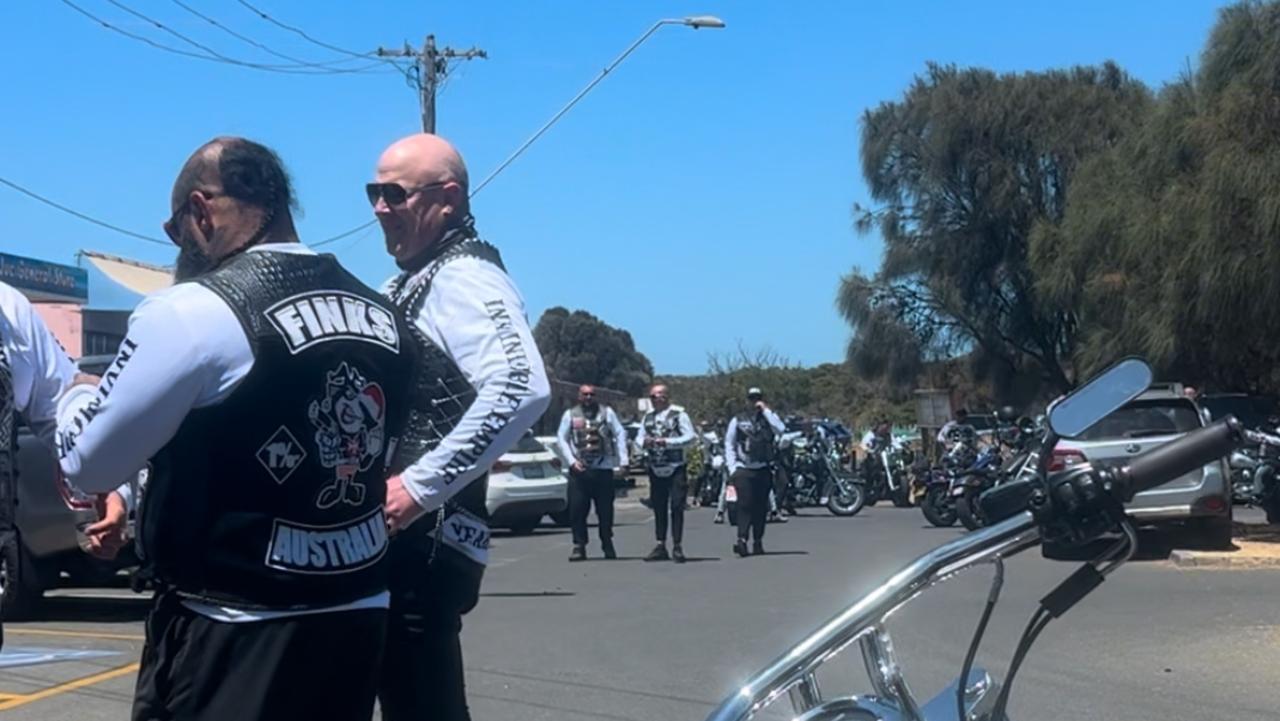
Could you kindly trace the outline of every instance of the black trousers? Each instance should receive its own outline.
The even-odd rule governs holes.
[[[587,521],[591,506],[594,502],[598,525],[599,538],[604,542],[612,541],[613,533],[615,490],[613,472],[608,469],[588,469],[582,472],[570,471],[568,493],[570,521],[574,545],[586,546],[588,539]]]
[[[478,600],[483,568],[446,546],[440,548],[434,560],[430,561],[433,542],[425,533],[435,526],[429,516],[392,539],[391,548],[391,605],[378,692],[382,721],[469,721],[460,635],[463,615],[472,609]]]
[[[737,535],[740,540],[745,540],[751,535],[757,541],[761,541],[764,534],[769,506],[769,495],[773,482],[773,473],[769,467],[759,469],[740,468],[732,475],[731,480],[737,491],[737,504],[736,517]]]
[[[133,721],[314,721],[319,718],[364,721],[371,718],[387,614],[383,609],[356,610],[242,623],[216,622],[184,607],[174,593],[162,592],[156,598],[146,623],[146,634],[132,715]]]
[[[655,526],[656,538],[659,543],[665,543],[668,529],[668,516],[670,516],[671,539],[675,545],[681,545],[683,536],[684,516],[688,486],[685,466],[681,465],[670,476],[664,477],[655,476],[651,469],[649,473],[651,502],[655,517]]]

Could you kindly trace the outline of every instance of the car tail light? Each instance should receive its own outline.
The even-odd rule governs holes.
[[[509,471],[513,468],[513,464],[509,462],[501,460],[497,460],[491,468],[491,472],[500,473]]]
[[[1227,504],[1225,500],[1222,496],[1211,496],[1202,500],[1199,505],[1205,511],[1216,514],[1224,512],[1227,508]]]
[[[549,463],[553,469],[560,470],[562,467],[562,461],[558,458],[552,458]]]
[[[1072,449],[1055,449],[1052,454],[1051,464],[1049,468],[1050,472],[1056,472],[1065,470],[1088,462],[1087,458],[1081,451]]]

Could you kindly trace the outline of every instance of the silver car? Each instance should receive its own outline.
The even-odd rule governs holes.
[[[44,591],[64,583],[63,576],[73,585],[95,585],[112,576],[120,569],[136,564],[136,557],[126,548],[115,561],[107,562],[91,557],[81,549],[78,528],[96,520],[96,511],[64,481],[53,454],[24,426],[20,425],[18,432],[18,476],[15,513],[17,542],[6,545],[0,565],[5,590],[2,617],[8,619],[30,614],[38,603]],[[78,365],[85,373],[102,374],[112,360],[112,356],[92,356],[81,360]]]
[[[1096,467],[1125,464],[1134,456],[1171,441],[1194,429],[1207,425],[1206,416],[1194,401],[1184,395],[1180,385],[1156,386],[1100,421],[1078,438],[1061,441],[1054,452],[1053,466],[1058,469],[1087,462]],[[1232,523],[1229,481],[1230,476],[1222,459],[1157,488],[1137,495],[1128,506],[1130,515],[1142,522],[1157,523],[1172,521],[1185,522],[1203,548],[1230,548]]]

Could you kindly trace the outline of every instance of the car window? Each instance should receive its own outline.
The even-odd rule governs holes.
[[[1077,438],[1086,441],[1166,435],[1188,432],[1200,427],[1200,419],[1194,405],[1189,402],[1175,399],[1162,400],[1135,401],[1110,414]]]

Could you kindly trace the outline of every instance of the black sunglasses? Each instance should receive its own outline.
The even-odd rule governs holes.
[[[389,206],[399,206],[407,202],[408,198],[415,194],[431,188],[441,187],[454,181],[440,181],[408,189],[397,183],[366,183],[366,195],[371,205],[376,206],[379,198],[384,199]]]

